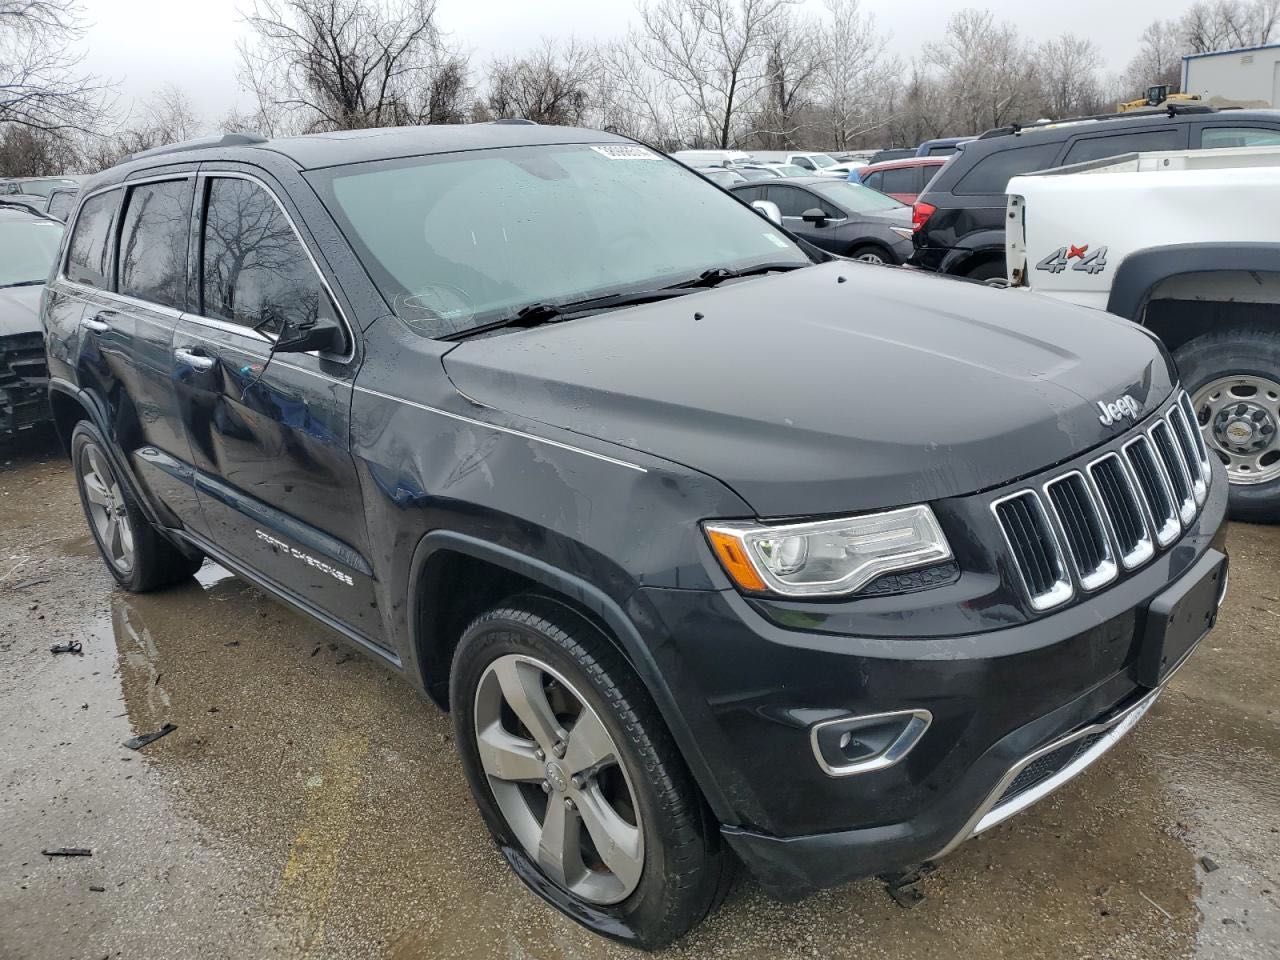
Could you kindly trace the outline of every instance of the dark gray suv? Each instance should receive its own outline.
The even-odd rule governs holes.
[[[798,240],[699,175],[637,143],[597,131],[503,124],[338,133],[270,141],[242,135],[143,154],[86,184],[43,305],[53,405],[90,527],[111,573],[126,590],[152,590],[188,576],[209,556],[325,625],[451,710],[461,761],[483,818],[513,869],[535,893],[595,931],[647,948],[673,941],[714,908],[738,863],[778,897],[921,863],[1010,817],[1088,767],[1138,721],[1213,623],[1226,581],[1223,468],[1209,460],[1168,357],[1147,333],[1101,314],[1047,301],[1029,307],[989,288],[838,259]]]

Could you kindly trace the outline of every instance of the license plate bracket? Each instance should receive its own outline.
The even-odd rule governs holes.
[[[1227,555],[1211,548],[1178,583],[1156,597],[1150,602],[1145,620],[1144,632],[1136,667],[1136,680],[1144,686],[1157,687],[1177,668],[1216,623],[1218,604],[1228,564]]]

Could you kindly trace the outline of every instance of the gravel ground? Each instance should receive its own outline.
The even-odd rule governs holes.
[[[522,890],[491,845],[470,801],[443,715],[394,677],[307,620],[215,566],[206,565],[195,582],[161,594],[133,597],[116,590],[88,537],[67,465],[53,447],[30,445],[0,452],[0,881],[0,959],[233,958],[613,958],[632,952],[592,937]],[[712,958],[1058,958],[1280,957],[1280,529],[1237,524],[1231,531],[1232,591],[1219,625],[1137,730],[1093,769],[1031,810],[959,849],[923,882],[924,903],[904,911],[873,881],[828,891],[797,905],[776,904],[742,881],[719,913],[665,956]],[[170,721],[178,730],[140,752],[122,749],[121,741]],[[91,858],[49,858],[42,848],[89,846]],[[52,656],[51,643],[81,640],[83,656]]]

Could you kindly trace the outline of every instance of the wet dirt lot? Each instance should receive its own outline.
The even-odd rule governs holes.
[[[66,464],[52,445],[0,450],[0,959],[132,958],[535,958],[545,960],[637,956],[585,933],[523,890],[490,844],[470,801],[444,716],[401,681],[305,619],[213,565],[184,587],[140,598],[119,593],[93,550]],[[1219,625],[1137,730],[1092,770],[1028,812],[959,849],[923,882],[926,900],[911,911],[898,907],[875,881],[854,884],[788,907],[770,901],[741,881],[719,913],[666,956],[711,958],[1280,957],[1280,529],[1237,525],[1231,532],[1231,596]],[[178,730],[136,753],[121,742],[168,722]],[[39,851],[62,846],[91,847],[91,858],[49,858]],[[84,655],[50,655],[51,643],[80,639]]]

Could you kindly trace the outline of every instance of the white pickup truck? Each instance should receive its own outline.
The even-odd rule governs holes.
[[[1109,311],[1148,328],[1172,351],[1208,442],[1225,465],[1231,484],[1231,513],[1236,519],[1280,522],[1280,147],[1260,147],[1131,154],[1014,178],[1008,185],[1006,251],[1010,286]]]

